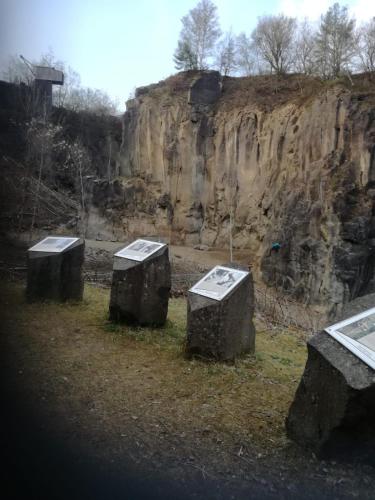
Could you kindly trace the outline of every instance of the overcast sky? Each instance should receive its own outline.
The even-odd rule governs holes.
[[[173,55],[181,27],[180,19],[197,4],[197,0],[0,0],[0,70],[4,68],[9,55],[23,54],[27,59],[36,60],[51,47],[56,58],[64,61],[80,74],[82,85],[105,90],[113,98],[118,98],[121,110],[126,109],[124,104],[134,87],[156,82],[174,73]],[[250,34],[256,23],[257,17],[266,14],[284,13],[291,16],[316,20],[334,2],[329,0],[311,0],[307,1],[291,0],[216,0],[222,31],[231,29],[237,34],[243,31]],[[352,13],[360,21],[366,20],[375,15],[375,0],[351,0],[341,4],[348,5]]]

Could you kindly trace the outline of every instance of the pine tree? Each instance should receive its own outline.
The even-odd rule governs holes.
[[[194,54],[190,45],[187,41],[178,40],[178,46],[174,54],[174,58],[175,68],[180,71],[182,70],[186,71],[187,70],[193,70],[198,68],[198,63],[196,54]]]

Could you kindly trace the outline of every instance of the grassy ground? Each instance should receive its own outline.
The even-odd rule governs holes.
[[[285,436],[284,421],[302,373],[306,357],[305,334],[297,330],[284,330],[279,327],[266,330],[260,319],[256,320],[256,354],[246,356],[232,364],[186,360],[183,354],[186,324],[186,303],[184,299],[170,300],[169,318],[165,328],[159,330],[130,328],[109,323],[107,314],[109,297],[109,290],[86,286],[84,300],[82,304],[28,304],[24,302],[23,285],[7,284],[2,288],[3,320],[0,344],[9,378],[12,382],[11,394],[30,402],[33,412],[43,424],[43,432],[63,436],[66,446],[108,463],[120,464],[124,456],[136,467],[184,480],[197,473],[201,481],[221,479],[238,483],[255,482],[269,494],[279,498],[280,485],[288,484],[289,492],[304,490],[303,483],[309,482],[312,494],[303,498],[316,498],[320,480],[323,486],[321,498],[329,498],[337,478],[349,473],[333,464],[335,481],[320,470],[328,466],[296,456]],[[222,498],[216,494],[209,498]]]
[[[186,325],[186,301],[182,299],[171,299],[167,325],[164,329],[132,328],[111,323],[107,318],[109,291],[87,286],[83,304],[24,304],[22,288],[13,286],[8,288],[6,300],[11,310],[22,305],[22,312],[12,323],[27,350],[28,359],[26,369],[43,367],[44,377],[48,374],[48,383],[44,382],[45,387],[60,399],[59,385],[66,386],[74,399],[87,397],[104,407],[104,403],[118,407],[118,395],[126,387],[128,395],[132,394],[135,414],[142,413],[142,418],[159,416],[170,421],[170,425],[206,429],[207,431],[230,435],[240,441],[251,439],[253,443],[282,445],[285,439],[283,423],[303,369],[306,355],[303,332],[276,330],[270,333],[264,330],[262,323],[257,321],[256,356],[247,355],[233,364],[185,360],[183,353]],[[92,380],[97,378],[96,384],[106,385],[105,395],[95,391]]]

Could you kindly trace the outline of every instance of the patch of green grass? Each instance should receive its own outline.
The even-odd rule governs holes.
[[[258,362],[263,362],[265,360],[265,356],[263,352],[258,351],[255,353],[255,357]]]
[[[123,329],[122,325],[110,321],[106,321],[103,325],[103,330],[107,332],[117,334],[121,334],[123,330]]]
[[[274,354],[273,355],[272,353],[271,358],[278,361],[283,365],[288,366],[292,364],[292,360],[288,358],[284,358]]]

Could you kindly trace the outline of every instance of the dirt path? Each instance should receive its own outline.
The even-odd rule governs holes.
[[[221,499],[270,498],[373,498],[374,469],[368,466],[319,461],[293,446],[285,439],[284,420],[302,371],[305,358],[305,336],[301,331],[276,328],[267,331],[261,321],[257,323],[257,356],[244,358],[233,365],[187,361],[182,355],[186,307],[184,299],[172,300],[167,328],[161,331],[121,328],[107,322],[108,291],[87,286],[83,305],[25,304],[23,300],[23,284],[2,287],[3,318],[0,344],[4,384],[2,414],[6,431],[4,448],[10,470],[16,473],[18,481],[10,483],[14,491],[26,485],[27,498],[178,498]]]
[[[229,250],[224,250],[216,249],[200,250],[189,247],[170,245],[170,256],[172,263],[183,263],[187,269],[195,269],[199,266],[205,269],[212,267],[216,265],[223,264],[229,261]],[[89,250],[109,252],[111,255],[124,246],[124,243],[105,241],[92,240],[86,239],[86,246]],[[249,252],[245,250],[234,250],[234,259],[235,261],[244,265],[251,265]]]
[[[259,278],[254,277],[255,294],[257,303],[257,310],[269,318],[273,322],[279,322],[285,325],[295,325],[303,328],[310,332],[315,332],[325,326],[325,311],[324,306],[308,306],[294,300],[283,290],[277,290],[271,287],[267,287]],[[229,259],[229,251],[217,249],[200,250],[189,247],[171,245],[170,250],[170,257],[172,273],[172,295],[181,296],[209,270],[216,265],[225,264]],[[117,242],[86,240],[86,280],[94,282],[100,281],[109,287],[111,281],[111,273],[113,261],[113,254],[125,245]],[[251,259],[248,250],[234,250],[233,257],[236,262],[251,268]]]

